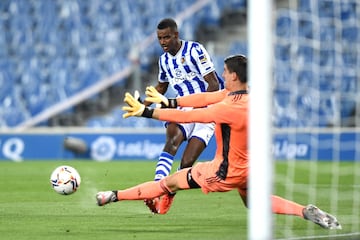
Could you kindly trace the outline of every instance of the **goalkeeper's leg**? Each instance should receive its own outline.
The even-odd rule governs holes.
[[[328,213],[311,204],[304,206],[289,200],[284,199],[278,196],[272,196],[272,204],[273,212],[277,214],[295,215],[301,217],[314,223],[324,228],[329,229],[342,229],[340,224],[335,217]]]
[[[335,217],[328,213],[311,204],[304,206],[295,202],[285,199],[275,195],[271,195],[272,207],[272,212],[276,214],[291,215],[295,215],[310,221],[324,228],[331,229],[342,229],[340,224]],[[238,189],[240,195],[246,207],[247,205],[247,189]]]

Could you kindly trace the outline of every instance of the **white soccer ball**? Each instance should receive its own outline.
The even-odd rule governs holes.
[[[70,166],[67,166],[63,165],[65,166],[60,166],[58,167],[51,173],[50,180],[52,187],[57,193],[64,195],[68,195],[74,193],[80,187],[81,179],[80,175],[76,169]]]

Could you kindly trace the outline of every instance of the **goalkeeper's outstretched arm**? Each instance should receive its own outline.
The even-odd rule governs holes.
[[[199,122],[206,123],[213,122],[213,118],[211,116],[219,110],[213,107],[209,108],[202,108],[194,109],[191,111],[184,111],[176,109],[167,109],[153,108],[147,107],[143,104],[136,100],[130,93],[126,93],[124,100],[128,106],[125,106],[122,108],[126,113],[123,114],[123,118],[127,118],[133,116],[139,117],[143,117],[157,119],[167,121],[175,121],[185,123],[195,122]]]
[[[209,105],[221,101],[224,97],[227,91],[225,90],[214,92],[206,92],[188,95],[187,96],[179,97],[175,99],[169,99],[165,97],[165,96],[158,92],[156,88],[152,86],[146,87],[146,97],[145,101],[153,103],[160,104],[162,108],[176,108],[177,106],[188,107],[195,107],[195,108],[208,106]]]
[[[156,108],[154,109],[146,106],[135,99],[130,93],[126,93],[125,96],[124,101],[129,106],[124,106],[122,109],[127,112],[123,114],[123,118],[127,118],[133,116],[150,118],[169,121],[188,122],[201,122],[206,123],[214,121],[210,118],[209,120],[207,117],[213,109],[211,108],[201,108],[195,109],[191,111],[183,111],[175,109],[170,110]],[[175,99],[167,99],[159,93],[155,92],[155,94],[147,94],[152,97],[151,101],[158,103],[162,103],[167,102],[167,106],[177,105],[177,101],[182,101],[182,99],[189,100],[194,99],[202,100],[196,96],[201,96],[204,94],[195,94]],[[221,101],[226,92],[220,91],[216,93],[207,94],[209,102],[214,103]],[[194,100],[190,101],[194,103]]]

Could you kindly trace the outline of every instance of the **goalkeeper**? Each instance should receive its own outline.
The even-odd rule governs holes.
[[[225,192],[236,188],[243,202],[247,206],[248,153],[247,135],[248,131],[248,105],[247,82],[247,59],[241,55],[235,55],[225,59],[223,76],[225,80],[225,90],[209,93],[200,93],[174,99],[167,99],[152,88],[147,88],[148,100],[154,101],[170,107],[183,106],[197,107],[190,111],[182,111],[174,109],[154,109],[146,107],[135,99],[128,93],[125,94],[125,102],[130,106],[122,107],[126,112],[123,117],[139,116],[168,121],[191,122],[201,122],[208,123],[213,121],[216,125],[215,132],[217,147],[215,156],[212,161],[198,163],[192,167],[183,169],[157,182],[151,181],[123,190],[108,191],[96,193],[97,205],[102,206],[109,203],[124,200],[138,200],[157,197],[181,190],[200,188],[206,194],[210,192]],[[324,228],[333,229],[341,229],[340,225],[335,217],[310,204],[306,206],[273,195],[271,198],[272,202],[272,212],[278,214],[295,215],[313,222]]]

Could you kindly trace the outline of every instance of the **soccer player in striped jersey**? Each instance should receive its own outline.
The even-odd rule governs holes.
[[[158,63],[159,67],[158,82],[155,88],[159,93],[164,94],[170,85],[177,94],[177,96],[185,96],[195,93],[216,91],[224,88],[223,80],[217,74],[215,70],[214,65],[206,49],[198,42],[183,40],[179,38],[179,33],[177,23],[172,18],[165,18],[158,23],[157,30],[158,41],[164,52],[160,57]],[[173,122],[166,122],[166,142],[158,160],[156,167],[154,180],[159,181],[170,173],[176,153],[183,142],[187,140],[187,144],[183,153],[179,169],[192,166],[206,147],[214,132],[214,123],[191,123],[181,124]],[[162,204],[161,201],[166,203],[174,197],[170,195],[165,195],[159,203],[159,199],[147,199],[144,201],[151,211],[155,210],[157,204]],[[151,103],[145,101],[145,106]]]

